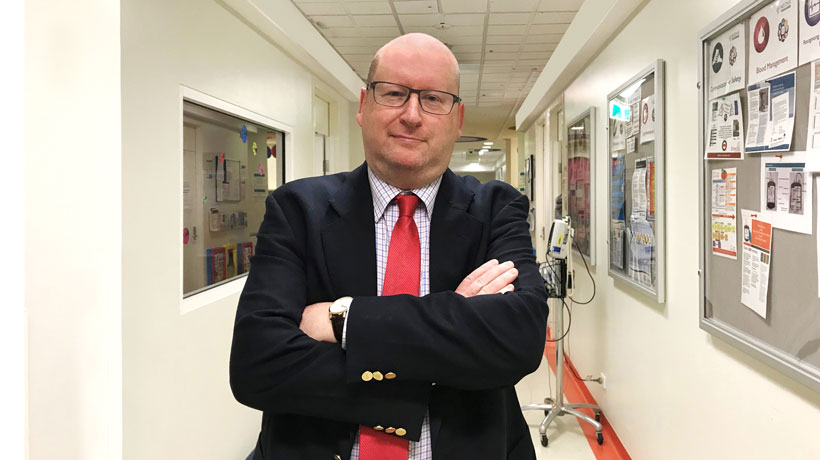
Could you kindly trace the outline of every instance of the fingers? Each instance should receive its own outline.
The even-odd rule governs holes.
[[[509,261],[500,264],[494,259],[482,265],[465,278],[459,286],[456,292],[466,297],[507,292],[511,292],[513,288],[511,283],[517,278],[518,272],[513,263]]]

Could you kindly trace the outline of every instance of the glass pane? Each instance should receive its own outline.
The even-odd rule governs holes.
[[[282,183],[284,134],[272,128],[185,101],[183,123],[183,291],[185,297],[245,275],[250,267],[250,258],[256,248],[256,234],[265,212],[265,202],[268,192]]]
[[[589,113],[580,120],[568,127],[567,134],[567,194],[565,206],[575,231],[574,242],[585,256],[589,258],[591,254],[591,169],[591,116]]]
[[[609,101],[609,112],[610,192],[610,270],[646,288],[656,292],[657,272],[656,236],[655,126],[655,80],[653,72],[627,88]]]

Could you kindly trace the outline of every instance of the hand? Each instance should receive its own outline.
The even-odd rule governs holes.
[[[511,283],[518,277],[518,271],[514,266],[513,262],[509,261],[499,264],[498,260],[492,259],[476,269],[463,280],[458,287],[455,292],[465,297],[470,297],[478,295],[482,295],[511,292],[515,289]]]
[[[308,306],[304,309],[299,329],[315,340],[324,342],[337,343],[333,331],[329,315],[329,308],[332,302],[320,302]]]

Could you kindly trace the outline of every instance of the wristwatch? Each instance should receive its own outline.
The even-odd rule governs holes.
[[[329,315],[334,335],[338,343],[341,345],[344,326],[348,311],[353,299],[352,297],[347,296],[336,300],[329,306]]]

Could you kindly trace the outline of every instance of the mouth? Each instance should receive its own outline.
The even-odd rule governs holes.
[[[402,143],[411,144],[415,144],[424,142],[423,139],[418,138],[411,136],[399,134],[390,134],[390,138],[391,137]]]

